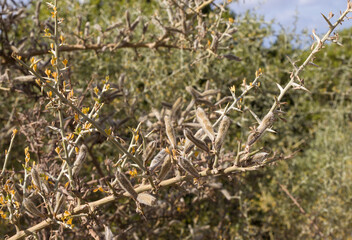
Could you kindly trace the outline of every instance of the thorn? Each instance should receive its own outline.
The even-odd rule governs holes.
[[[276,134],[277,132],[274,130],[270,128],[271,129],[266,129],[266,131]]]
[[[311,66],[320,67],[318,65],[312,62],[307,63],[311,65],[313,65]]]
[[[328,24],[330,28],[333,28],[333,25],[331,23],[328,18],[327,19],[325,15],[321,13],[321,14],[325,20]]]
[[[239,112],[244,112],[238,108],[234,107],[229,108],[231,109]]]
[[[252,111],[248,108],[246,109],[249,110],[249,111],[256,120],[258,123],[259,124],[261,124],[261,121],[259,117]]]
[[[296,64],[295,65],[296,62],[292,60],[289,56],[286,55],[287,58],[294,68],[296,71],[298,68]]]
[[[311,93],[308,89],[303,86],[296,83],[292,83],[292,86],[294,89],[303,90],[309,93]]]
[[[280,95],[283,91],[283,88],[277,83],[276,83],[280,91]]]
[[[287,120],[285,118],[279,117],[279,118],[285,122],[286,124],[287,122]]]
[[[316,35],[315,30],[314,28],[312,31],[313,35],[317,41],[319,45],[320,43],[321,45],[321,39]]]
[[[281,110],[275,110],[274,113],[286,114],[287,113]]]

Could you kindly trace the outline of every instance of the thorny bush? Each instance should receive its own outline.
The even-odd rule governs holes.
[[[233,48],[238,31],[236,20],[228,13],[229,0],[219,3],[212,1],[183,1],[164,0],[157,4],[151,3],[156,9],[152,14],[147,10],[142,14],[116,5],[119,11],[125,11],[125,16],[117,19],[106,19],[91,26],[91,22],[81,17],[71,19],[68,11],[76,8],[78,3],[62,2],[45,3],[44,9],[41,1],[36,1],[31,23],[26,22],[14,31],[15,26],[28,16],[28,9],[16,3],[2,2],[1,35],[1,83],[7,84],[1,90],[24,94],[30,99],[35,99],[36,104],[31,111],[11,113],[11,118],[15,118],[20,130],[7,123],[4,130],[12,133],[9,146],[5,154],[1,178],[2,190],[0,194],[1,216],[15,227],[11,239],[18,239],[26,236],[75,238],[89,236],[98,239],[103,236],[107,239],[120,238],[130,238],[136,234],[146,234],[150,237],[168,237],[160,226],[152,226],[148,229],[138,230],[140,222],[134,223],[137,218],[147,222],[164,217],[169,219],[169,227],[174,226],[173,217],[183,211],[185,198],[189,194],[198,194],[193,203],[211,198],[213,189],[220,188],[214,181],[215,177],[226,176],[230,179],[236,177],[236,173],[257,170],[294,156],[271,150],[270,146],[259,144],[265,135],[276,132],[271,128],[281,119],[285,120],[285,102],[281,102],[288,90],[309,92],[299,74],[308,65],[313,65],[315,54],[322,50],[326,41],[339,43],[338,34],[332,35],[335,28],[347,18],[347,14],[352,11],[352,4],[348,1],[347,8],[334,23],[330,22],[331,16],[323,16],[329,26],[328,32],[321,38],[313,32],[315,40],[306,59],[299,65],[288,57],[292,71],[283,87],[278,83],[279,94],[272,99],[265,98],[272,103],[260,119],[248,102],[255,92],[260,90],[263,71],[261,67],[252,73],[253,81],[247,82],[245,78],[239,87],[234,85],[228,91],[231,95],[223,95],[224,91],[212,88],[210,81],[206,81],[201,88],[191,81],[184,86],[185,92],[173,102],[167,102],[154,96],[166,80],[161,81],[152,86],[146,86],[148,82],[128,84],[129,72],[114,74],[114,78],[107,76],[94,75],[84,89],[75,89],[76,72],[88,71],[94,66],[92,56],[81,59],[74,55],[84,51],[93,51],[107,62],[101,69],[97,66],[96,73],[113,72],[115,67],[107,56],[122,49],[131,49],[126,56],[119,56],[129,65],[147,51],[191,52],[190,58],[183,59],[180,71],[192,68],[201,69],[201,63],[209,61],[228,61],[232,64],[242,61]],[[240,126],[244,134],[236,135],[233,125],[238,125],[243,114],[249,114],[257,121],[249,127]],[[25,138],[24,157],[19,164],[11,157],[22,148],[15,145],[19,135]],[[121,115],[117,121],[103,109],[112,105]],[[141,98],[148,104],[159,101],[154,107],[142,108]],[[312,222],[319,236],[323,236],[316,224]],[[22,38],[17,40],[16,31],[22,31]],[[143,96],[139,95],[145,88],[150,90]],[[71,61],[77,60],[77,66],[70,66]],[[232,198],[224,189],[224,197]],[[154,73],[142,72],[152,78]],[[296,201],[283,186],[292,201]],[[142,70],[153,72],[151,61],[150,69]],[[127,121],[133,127],[124,127]],[[190,229],[191,234],[200,230]],[[105,153],[95,153],[107,149]]]

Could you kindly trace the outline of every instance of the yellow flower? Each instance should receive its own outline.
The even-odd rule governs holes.
[[[65,39],[61,34],[60,36],[60,40],[62,44],[64,43]]]
[[[18,131],[19,130],[15,129],[13,131],[13,135],[16,135]]]
[[[106,134],[110,136],[112,131],[110,127],[109,129],[106,129],[104,130]]]
[[[87,114],[89,112],[90,108],[88,107],[84,107],[83,109],[82,107],[82,112],[83,114]]]
[[[68,60],[66,59],[65,59],[61,62],[65,65],[65,69],[67,66]]]
[[[46,28],[45,30],[44,28],[45,35],[43,36],[47,37],[50,37],[51,35],[51,33],[50,33],[48,28]]]
[[[51,70],[47,69],[46,68],[45,73],[49,78],[51,74]]]
[[[133,168],[132,172],[130,169],[129,172],[130,176],[133,177],[137,175],[137,171],[136,168]]]
[[[56,153],[59,154],[60,154],[61,150],[60,147],[56,147],[55,150]]]
[[[255,75],[256,73],[256,78],[260,76],[263,72],[264,71],[260,68],[256,71]]]
[[[95,192],[99,191],[104,193],[105,191],[100,185],[99,187],[93,190],[93,192]]]
[[[96,86],[94,89],[95,94],[98,95],[99,91],[99,90]]]

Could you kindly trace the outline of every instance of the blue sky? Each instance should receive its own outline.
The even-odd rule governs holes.
[[[276,24],[274,29],[280,29],[280,25],[289,31],[293,31],[293,25],[296,16],[298,18],[296,28],[297,26],[297,33],[302,33],[302,30],[307,29],[310,36],[312,29],[315,29],[317,33],[325,33],[328,29],[328,25],[321,15],[322,12],[327,17],[330,11],[335,15],[330,22],[334,23],[336,19],[340,16],[340,11],[345,11],[347,4],[347,0],[274,0],[240,0],[231,4],[230,7],[235,13],[242,13],[249,9],[254,10],[260,15],[264,15],[266,22],[275,19]],[[344,21],[343,25],[338,27],[338,29],[352,27],[352,20]],[[302,36],[304,39],[308,35]]]

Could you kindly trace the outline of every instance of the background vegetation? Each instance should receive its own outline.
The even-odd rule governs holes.
[[[351,143],[352,135],[351,72],[351,28],[338,32],[343,47],[331,43],[318,53],[314,62],[318,66],[308,66],[300,76],[309,92],[301,91],[290,91],[283,100],[288,103],[282,106],[286,120],[275,123],[276,134],[267,133],[258,145],[271,152],[294,157],[254,171],[212,178],[203,183],[162,188],[157,192],[158,206],[143,208],[146,220],[135,212],[135,203],[128,198],[122,198],[97,210],[96,216],[100,219],[91,226],[101,238],[106,232],[103,227],[108,226],[115,237],[121,239],[320,239],[347,239],[352,237],[352,171]],[[206,87],[219,89],[221,96],[230,95],[230,87],[234,85],[240,90],[245,78],[248,83],[253,80],[258,69],[264,69],[260,87],[242,101],[262,119],[279,93],[276,82],[283,86],[288,82],[293,68],[286,55],[299,65],[311,51],[293,47],[292,41],[300,38],[284,32],[275,35],[270,24],[252,12],[241,16],[227,10],[222,17],[227,21],[233,21],[238,30],[223,44],[229,48],[218,52],[235,54],[242,61],[233,61],[212,56],[194,62],[202,56],[203,52],[169,48],[147,49],[120,48],[115,51],[87,50],[62,52],[63,57],[68,60],[70,68],[68,73],[71,87],[76,91],[82,107],[91,107],[94,100],[94,87],[101,87],[101,80],[108,75],[112,86],[116,88],[111,94],[104,96],[104,106],[99,115],[99,123],[110,127],[123,140],[128,142],[132,135],[132,129],[151,112],[173,103],[181,96],[186,104],[192,97],[185,89],[189,85],[202,92]],[[16,128],[19,132],[11,152],[11,160],[7,167],[13,180],[23,172],[24,147],[30,146],[31,157],[44,168],[56,167],[55,148],[59,134],[48,130],[48,126],[57,126],[57,118],[51,109],[45,108],[47,101],[44,94],[33,79],[19,81],[14,78],[27,73],[11,59],[11,48],[2,41],[1,48],[0,141],[1,159],[5,159],[4,153],[10,142],[12,130]],[[61,28],[63,34],[74,34],[78,36],[64,35],[68,44],[74,44],[75,36],[95,43],[102,30],[122,19],[128,10],[132,22],[139,16],[146,21],[158,12],[164,18],[163,5],[153,1],[60,1],[60,17],[64,18]],[[33,38],[36,42],[23,40],[32,36],[42,36],[50,18],[50,11],[43,5],[36,23],[36,2],[30,2],[18,17],[13,25],[7,27],[3,16],[0,32],[2,39],[6,38],[21,52],[45,48],[49,44],[45,38]],[[89,148],[88,162],[81,171],[88,188],[92,192],[100,182],[99,167],[108,176],[111,172],[104,167],[116,159],[114,147],[106,142],[103,136],[94,133],[84,138],[84,142]],[[237,140],[244,142],[255,120],[248,110],[240,114],[236,112],[229,114],[233,121],[224,148],[229,151],[237,152]],[[74,221],[76,226],[69,230],[56,225],[44,230],[37,236],[43,239],[53,233],[69,239],[92,235],[89,225],[81,221]],[[0,236],[10,236],[16,233],[9,220],[1,219]],[[216,21],[213,5],[202,10],[209,22]],[[29,227],[42,220],[27,218],[21,220],[21,225]],[[160,30],[150,25],[146,38],[154,39]],[[264,38],[276,36],[275,43],[267,47],[263,46]],[[97,200],[105,195],[99,192],[89,194],[87,201]],[[132,39],[139,39],[142,35],[142,27],[138,26]],[[106,34],[105,41],[114,41],[113,35]],[[89,38],[84,38],[84,30],[89,26]],[[44,61],[50,61],[50,56],[42,55]],[[119,87],[124,77],[123,88]]]

